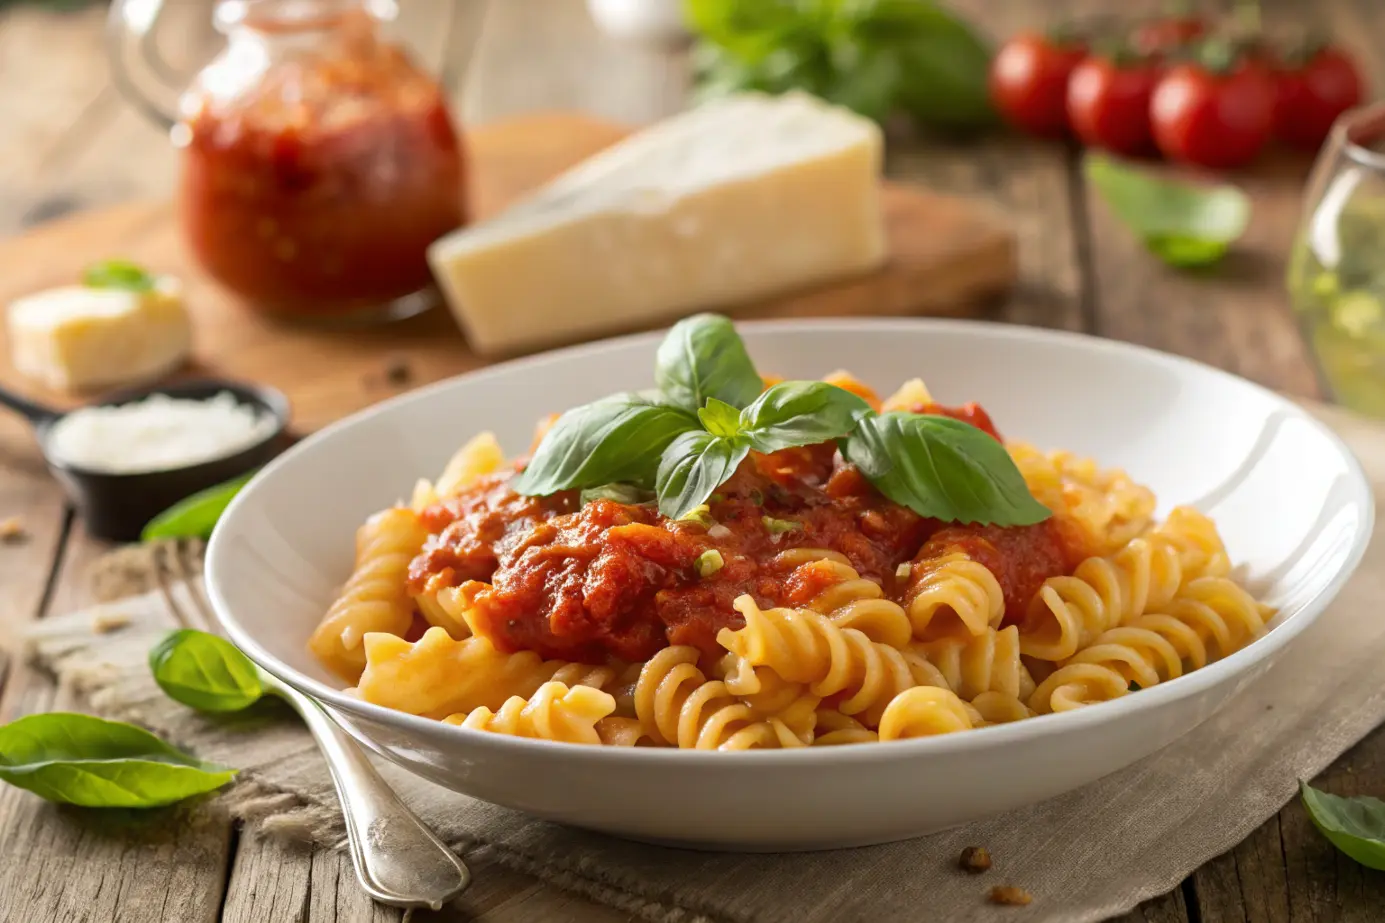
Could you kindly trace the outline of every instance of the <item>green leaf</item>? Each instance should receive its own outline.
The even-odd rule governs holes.
[[[1085,170],[1087,178],[1119,219],[1133,230],[1156,256],[1175,267],[1207,266],[1219,260],[1247,228],[1251,211],[1250,200],[1242,191],[1231,185],[1202,186],[1155,176],[1121,163],[1105,155],[1091,154],[1086,157]]]
[[[844,454],[885,496],[923,516],[951,522],[991,524],[1005,526],[1030,525],[1050,517],[1050,511],[1034,499],[1009,455],[998,441],[971,425],[943,416],[895,412],[863,418],[846,441]]]
[[[964,22],[938,8],[922,3],[909,3],[913,7],[928,11],[919,15],[927,18],[910,34],[900,36],[895,50],[900,59],[902,107],[921,123],[947,129],[972,130],[992,126],[999,120],[990,98],[988,79],[993,55],[989,45]]]
[[[594,500],[604,499],[627,505],[651,504],[657,499],[653,491],[627,484],[611,483],[581,490],[579,497],[580,504],[584,506]]]
[[[0,727],[0,779],[52,801],[90,807],[142,808],[166,805],[219,788],[236,775],[236,769],[200,761],[143,730],[131,725],[75,713],[51,713],[27,716]]]
[[[705,406],[710,398],[715,398],[739,409],[750,403],[765,387],[731,321],[721,315],[700,314],[684,319],[672,328],[656,352],[655,383],[669,403],[695,414]]]
[[[1300,790],[1303,803],[1312,821],[1328,840],[1342,852],[1360,864],[1376,870],[1385,870],[1385,801],[1365,796],[1346,798],[1336,796],[1317,790],[1300,779]]]
[[[797,531],[803,529],[802,523],[795,520],[779,519],[767,516],[761,516],[762,523],[771,534],[777,536],[790,531]]]
[[[211,487],[185,498],[152,519],[144,528],[141,534],[142,541],[188,537],[208,538],[219,519],[234,498],[255,473],[251,472],[224,483]]]
[[[153,289],[156,279],[138,264],[123,260],[107,260],[89,266],[84,272],[82,278],[83,285],[90,288],[123,290],[135,292],[145,292]]]
[[[697,430],[681,434],[665,450],[657,474],[658,509],[667,518],[678,519],[706,502],[709,497],[735,470],[748,454],[750,446],[742,440],[730,440],[717,437],[705,431]]]
[[[235,645],[217,636],[189,628],[171,632],[151,649],[148,661],[157,684],[170,698],[196,709],[212,712],[233,712],[248,707],[261,698],[265,691],[257,667]]]
[[[792,381],[778,384],[766,390],[741,413],[739,429],[755,451],[767,453],[791,447],[816,444],[840,437],[850,432],[860,419],[871,413],[870,405],[862,398],[837,386],[822,382]]]
[[[546,434],[524,472],[515,479],[514,488],[521,494],[542,496],[568,489],[593,488],[620,481],[641,487],[651,485],[664,449],[680,434],[698,427],[695,414],[659,403],[644,395],[624,392],[565,412]]]
[[[739,434],[741,426],[741,414],[738,409],[712,396],[708,400],[706,406],[698,410],[698,418],[706,430],[716,436],[731,438]]]

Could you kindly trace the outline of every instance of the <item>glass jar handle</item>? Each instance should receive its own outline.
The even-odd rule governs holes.
[[[445,92],[459,98],[475,51],[478,45],[494,0],[452,0],[445,4],[447,11],[447,19],[442,47],[442,59],[438,68],[438,82]]]
[[[164,8],[164,0],[113,0],[108,17],[105,40],[112,73],[112,81],[122,96],[156,124],[170,130],[177,121],[177,97],[183,88],[173,85],[171,78],[174,72],[158,53],[155,40],[155,28]],[[145,90],[146,86],[157,87],[152,93]]]

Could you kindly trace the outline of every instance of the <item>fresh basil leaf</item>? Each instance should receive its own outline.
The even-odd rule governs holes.
[[[613,483],[591,488],[583,489],[580,494],[580,504],[584,505],[598,499],[605,499],[628,505],[640,505],[654,502],[656,496],[652,491],[626,484]]]
[[[733,473],[749,452],[749,445],[742,440],[730,440],[717,437],[705,431],[698,430],[681,434],[666,449],[658,469],[657,484],[659,511],[669,519],[678,519],[704,503],[717,488]]]
[[[694,414],[653,401],[649,396],[625,392],[572,409],[561,415],[543,439],[525,470],[515,479],[514,488],[521,494],[543,496],[567,489],[596,487],[623,481],[638,486],[650,486],[665,448],[680,434],[699,426]]]
[[[144,730],[131,725],[80,714],[60,712],[27,716],[0,727],[0,779],[52,801],[90,807],[140,808],[162,806],[221,787],[236,775],[235,769],[198,760]]]
[[[726,438],[733,438],[740,432],[741,424],[740,410],[714,397],[709,399],[706,406],[698,410],[698,417],[704,428],[714,435]]]
[[[123,290],[134,292],[145,292],[153,289],[156,279],[138,264],[123,260],[107,260],[89,266],[84,272],[82,278],[83,285],[90,288]]]
[[[151,649],[149,657],[150,668],[158,685],[170,698],[195,709],[212,712],[233,712],[246,708],[260,699],[265,691],[257,667],[241,651],[228,641],[212,634],[190,629],[181,629],[170,633]]]
[[[783,31],[801,25],[803,18],[793,3],[780,0],[761,0],[748,4],[741,0],[683,0],[684,17],[692,31],[736,56],[751,62],[757,61],[774,48]]]
[[[766,390],[741,413],[739,429],[755,451],[767,453],[795,446],[810,445],[830,440],[850,433],[860,419],[871,413],[870,405],[861,397],[834,385],[823,382],[791,381],[778,384]]]
[[[934,4],[920,0],[881,0],[867,4],[856,27],[857,35],[876,49],[876,56],[892,56],[900,75],[898,82],[898,105],[920,123],[945,129],[970,130],[990,126],[998,119],[991,103],[988,83],[992,52],[988,44],[964,21]]]
[[[763,390],[764,384],[731,322],[722,315],[700,314],[682,320],[671,329],[656,353],[655,384],[669,402],[694,414],[706,406],[708,398],[716,398],[739,409],[745,407]]]
[[[1208,266],[1220,259],[1247,228],[1251,211],[1250,199],[1238,188],[1225,184],[1211,186],[1197,185],[1156,176],[1121,163],[1105,155],[1091,154],[1086,157],[1084,174],[1119,219],[1133,230],[1156,256],[1175,267]]]
[[[1365,796],[1347,798],[1335,796],[1318,790],[1300,780],[1300,790],[1303,803],[1314,824],[1327,839],[1342,852],[1360,864],[1376,870],[1385,870],[1385,801]]]
[[[230,503],[255,473],[251,472],[189,496],[153,518],[142,530],[141,540],[146,542],[158,540],[185,537],[209,538],[216,524]]]
[[[1048,518],[1051,512],[1034,499],[1010,456],[999,442],[972,425],[943,416],[894,412],[864,417],[845,443],[844,454],[885,496],[923,516],[950,522],[994,524],[1004,526],[1030,525]]]

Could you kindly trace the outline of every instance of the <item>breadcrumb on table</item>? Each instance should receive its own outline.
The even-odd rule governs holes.
[[[13,544],[24,541],[28,536],[22,519],[18,516],[11,516],[0,520],[0,543]]]
[[[961,853],[958,864],[961,869],[971,874],[980,874],[990,869],[992,865],[992,860],[988,851],[985,847],[973,846],[968,846]]]
[[[1014,886],[1000,885],[992,888],[989,894],[989,899],[991,903],[1010,906],[1027,906],[1033,901],[1033,897],[1028,891]]]

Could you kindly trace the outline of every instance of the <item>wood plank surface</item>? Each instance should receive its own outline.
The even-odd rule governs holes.
[[[893,145],[890,172],[986,199],[1005,210],[1018,234],[1020,281],[1013,295],[989,311],[996,320],[1086,330],[1190,355],[1297,394],[1322,393],[1282,293],[1283,260],[1296,223],[1302,163],[1279,157],[1242,177],[1256,208],[1251,230],[1224,273],[1208,278],[1175,274],[1142,252],[1080,179],[1080,157],[1069,148],[1002,135],[969,145]],[[346,856],[240,835],[210,804],[155,822],[55,808],[10,787],[0,787],[0,921],[290,920],[323,923],[401,920],[399,912],[369,904],[357,889]],[[100,52],[102,4],[64,15],[11,3],[0,12],[0,160],[0,233],[80,207],[168,194],[174,160],[163,135],[121,102],[109,85]],[[676,52],[625,45],[598,34],[579,0],[491,0],[486,10],[469,0],[468,13],[484,24],[461,97],[465,118],[476,125],[536,109],[575,108],[634,124],[654,120],[679,106],[687,79],[686,59]],[[1181,888],[1130,913],[1123,923],[1379,920],[1385,901],[1385,875],[1367,872],[1335,852],[1294,802],[1233,851],[1203,866]],[[31,535],[22,545],[0,545],[0,647],[25,621],[81,602],[83,564],[99,551],[69,524],[61,497],[36,463],[25,431],[0,419],[0,519],[19,514]],[[453,908],[413,919],[529,923],[614,923],[629,916],[555,891],[515,872],[478,864],[476,885]],[[1378,87],[1385,85],[1385,16],[1374,0],[1266,0],[1265,16],[1274,23],[1322,22],[1359,55]],[[1159,2],[966,0],[951,4],[997,36],[1065,14],[1152,10]],[[1324,772],[1320,784],[1342,794],[1385,792],[1385,731],[1378,731]],[[78,704],[21,664],[0,665],[0,721],[34,710]],[[216,44],[206,28],[172,34],[171,51],[189,64]],[[206,14],[205,3],[170,4],[188,25]],[[411,28],[427,30],[429,15],[416,13]]]

